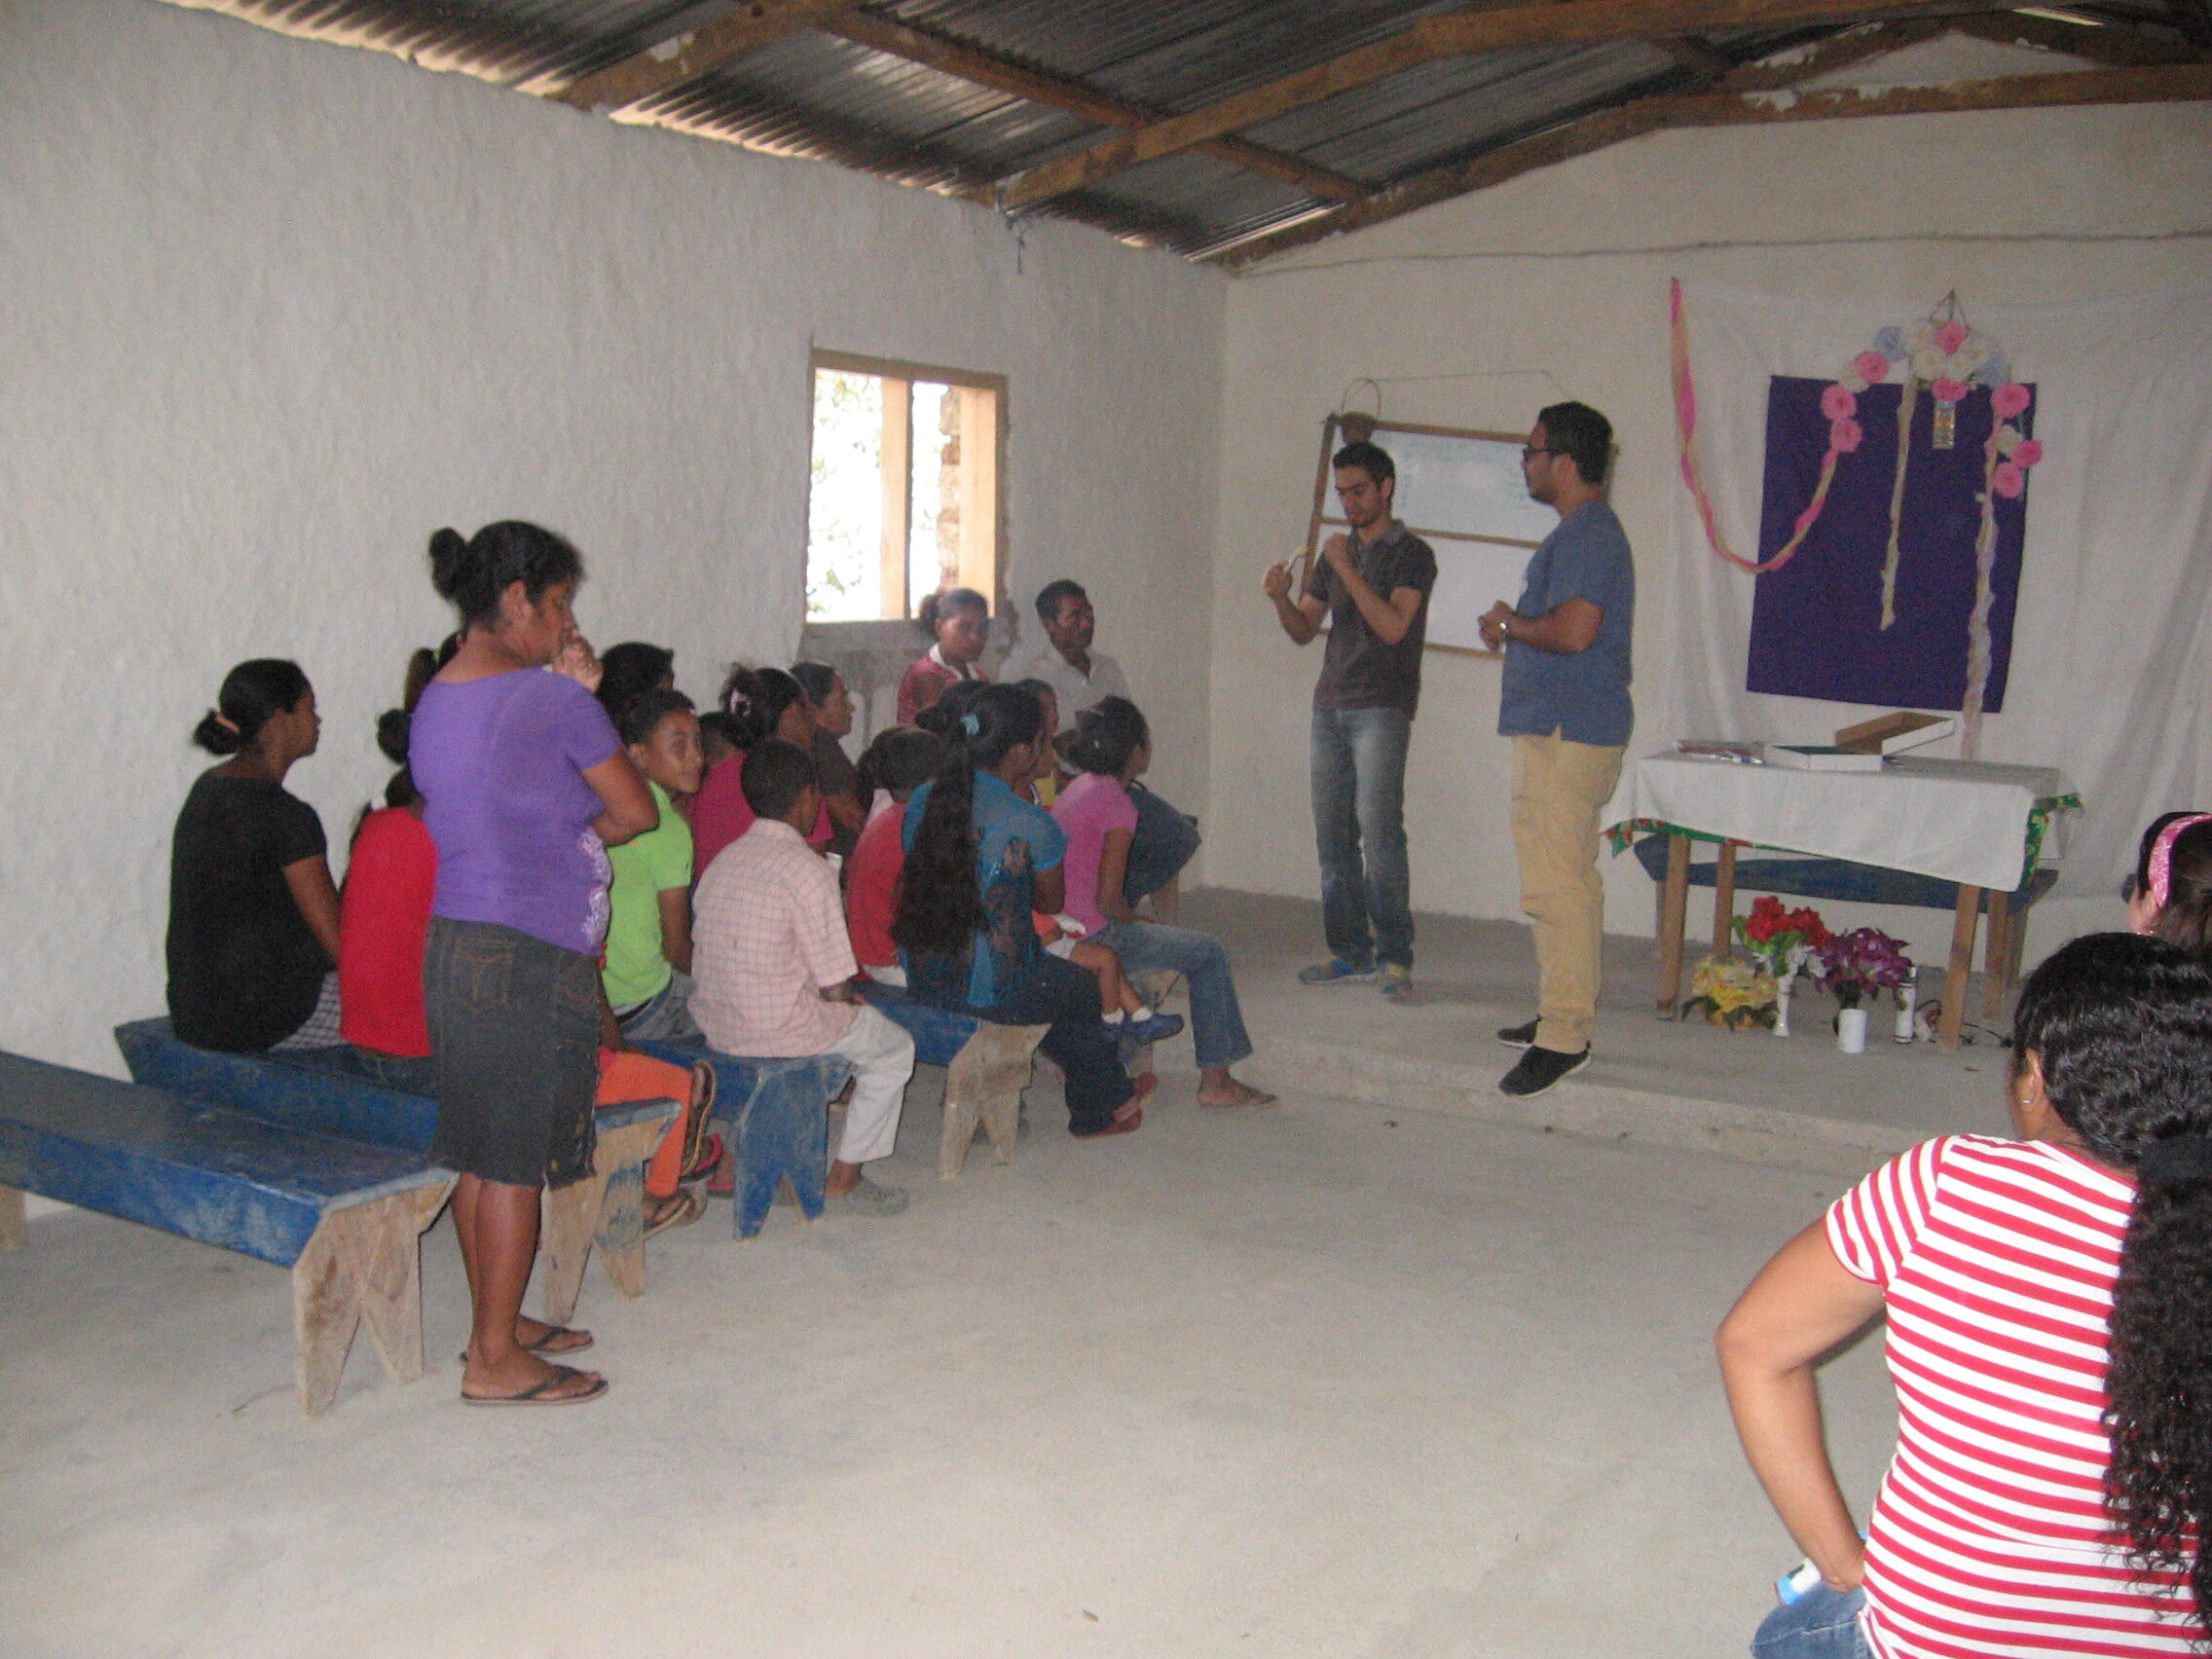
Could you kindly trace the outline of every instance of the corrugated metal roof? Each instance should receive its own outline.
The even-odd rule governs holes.
[[[653,97],[625,113],[783,155],[818,158],[924,187],[987,197],[994,183],[1100,142],[1115,128],[817,29],[803,29]],[[877,0],[862,11],[1163,115],[1183,114],[1398,34],[1419,19],[1467,10],[1462,0]],[[1636,98],[1707,84],[1698,71],[1656,44],[1627,40],[1589,46],[1504,51],[1439,60],[1346,91],[1241,131],[1236,137],[1374,190]],[[552,92],[734,13],[733,0],[217,0],[223,11],[286,32],[366,46],[532,92]],[[1330,205],[1309,188],[1200,150],[1187,150],[1112,175],[1045,203],[1046,209],[1198,257]],[[1834,31],[1805,28],[1717,30],[1705,44],[1742,63]],[[2170,20],[2159,0],[2101,0],[2074,10],[2162,29]]]

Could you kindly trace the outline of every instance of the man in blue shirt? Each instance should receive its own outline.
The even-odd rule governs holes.
[[[1480,620],[1484,642],[1505,654],[1498,730],[1513,741],[1512,826],[1521,877],[1523,908],[1532,921],[1540,979],[1538,1018],[1498,1032],[1500,1041],[1526,1051],[1498,1087],[1508,1096],[1537,1095],[1588,1063],[1601,977],[1604,890],[1597,865],[1601,813],[1614,791],[1634,719],[1629,691],[1636,575],[1622,526],[1603,495],[1613,448],[1610,423],[1587,405],[1569,401],[1543,409],[1522,456],[1530,497],[1560,512],[1561,522],[1532,554],[1518,604],[1498,604]]]

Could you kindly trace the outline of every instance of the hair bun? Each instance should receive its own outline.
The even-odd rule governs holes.
[[[451,601],[455,599],[466,575],[465,566],[468,558],[468,542],[450,527],[435,531],[429,539],[428,552],[433,587],[440,597]]]
[[[401,708],[385,711],[379,718],[376,730],[376,739],[380,751],[393,765],[408,765],[411,734],[411,715]]]
[[[193,732],[193,740],[199,747],[218,756],[228,756],[239,753],[242,746],[240,735],[235,725],[225,720],[216,710],[210,709]]]

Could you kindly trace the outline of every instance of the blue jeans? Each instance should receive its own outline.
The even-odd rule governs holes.
[[[1128,857],[1124,889],[1127,901],[1132,904],[1174,879],[1198,850],[1201,840],[1196,822],[1141,784],[1132,783],[1126,792],[1138,814]]]
[[[1190,985],[1193,1034],[1198,1067],[1204,1069],[1229,1066],[1251,1055],[1253,1049],[1245,1028],[1227,954],[1217,940],[1198,931],[1141,922],[1110,923],[1095,939],[1117,953],[1126,976],[1164,969],[1184,975]]]
[[[1325,938],[1332,956],[1363,971],[1379,961],[1411,969],[1414,940],[1407,840],[1403,821],[1404,772],[1413,718],[1401,709],[1313,710],[1310,746],[1311,794],[1321,883]]]
[[[1861,1631],[1858,1616],[1865,1602],[1863,1589],[1842,1595],[1822,1582],[1793,1604],[1779,1606],[1762,1621],[1751,1644],[1752,1659],[1872,1659],[1872,1651]]]
[[[1097,1134],[1110,1124],[1116,1111],[1133,1096],[1133,1085],[1119,1058],[1112,1030],[1103,1024],[1101,995],[1096,977],[1067,961],[1039,953],[1022,983],[1009,1000],[992,1008],[978,1008],[921,989],[911,990],[912,999],[999,1024],[1050,1026],[1039,1048],[1059,1066],[1065,1077],[1064,1098],[1070,1112],[1070,1132],[1080,1137]]]

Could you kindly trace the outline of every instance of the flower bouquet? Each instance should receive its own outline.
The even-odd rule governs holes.
[[[1734,938],[1761,962],[1777,982],[1788,982],[1802,968],[1809,954],[1825,946],[1832,938],[1818,911],[1806,906],[1788,911],[1777,897],[1766,896],[1754,901],[1750,917],[1736,916],[1731,923]]]
[[[1692,976],[1690,998],[1682,1010],[1685,1018],[1701,1014],[1712,1023],[1735,1030],[1771,1028],[1776,1020],[1777,989],[1775,978],[1763,960],[1746,961],[1732,957],[1709,956],[1699,963]]]
[[[1815,982],[1820,988],[1833,993],[1844,1010],[1855,1009],[1883,989],[1895,990],[1909,979],[1914,966],[1902,951],[1901,942],[1869,926],[1827,939],[1814,953]]]

